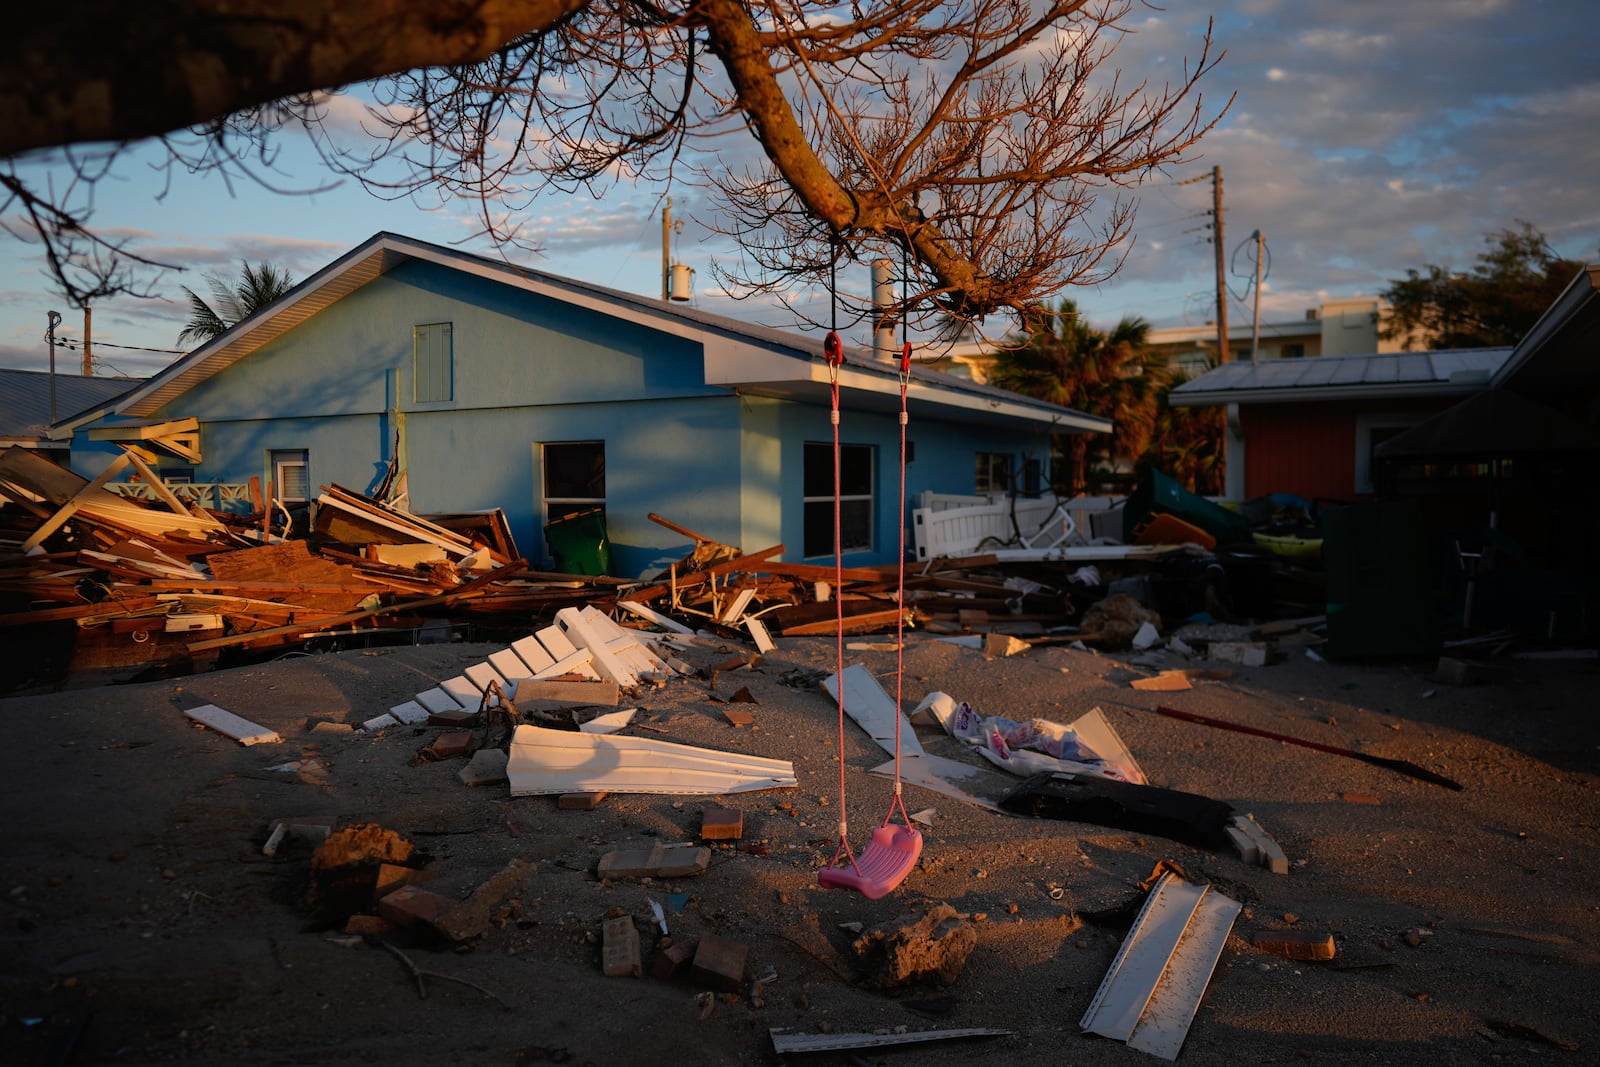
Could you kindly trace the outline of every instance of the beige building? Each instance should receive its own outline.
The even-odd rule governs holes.
[[[1317,308],[1307,309],[1302,319],[1261,322],[1257,359],[1261,360],[1310,357],[1326,355],[1364,355],[1402,351],[1402,341],[1380,338],[1379,329],[1388,320],[1389,308],[1379,297],[1352,297],[1325,301]],[[1148,334],[1149,344],[1189,378],[1203,372],[1213,363],[1217,347],[1215,322],[1202,325],[1154,328]],[[949,362],[940,366],[949,373],[986,384],[996,345],[984,341],[966,340],[955,343],[945,355]],[[1250,361],[1254,339],[1253,323],[1230,321],[1229,344],[1231,360]]]

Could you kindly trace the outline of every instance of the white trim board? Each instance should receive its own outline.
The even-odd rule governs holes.
[[[844,710],[885,751],[892,756],[896,753],[896,729],[899,731],[900,753],[902,757],[924,755],[924,751],[910,723],[876,679],[863,665],[856,663],[843,670],[844,695],[842,699]],[[839,673],[824,679],[823,687],[838,705],[839,699]]]
[[[709,795],[797,786],[792,762],[711,750],[646,738],[576,733],[520,724],[513,734],[507,771],[512,796],[576,792],[613,792]]]

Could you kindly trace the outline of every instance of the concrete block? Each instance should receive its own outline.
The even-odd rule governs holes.
[[[706,840],[739,840],[742,836],[742,811],[721,807],[708,807],[703,811],[701,837]]]
[[[500,749],[481,749],[474,753],[469,761],[458,773],[458,777],[466,786],[477,786],[507,781],[508,754]]]
[[[446,708],[446,709],[430,711],[428,718],[428,725],[447,726],[461,726],[477,723],[480,719],[480,714],[475,710],[470,710],[459,708]]]
[[[1269,657],[1267,645],[1255,642],[1212,642],[1208,649],[1208,658],[1252,667],[1265,666]]]
[[[631,916],[621,916],[605,921],[603,925],[603,944],[602,949],[604,974],[611,977],[626,976],[641,976],[643,971],[639,935]]]
[[[713,933],[700,937],[691,968],[691,977],[695,981],[718,992],[738,992],[742,983],[749,948],[743,943]]]

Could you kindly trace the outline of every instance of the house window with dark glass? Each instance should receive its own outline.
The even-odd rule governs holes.
[[[843,553],[871,551],[873,547],[874,483],[874,448],[869,445],[841,444],[839,453],[840,469],[840,501],[839,505],[840,547]],[[834,506],[833,445],[826,442],[807,442],[804,447],[804,532],[803,555],[808,558],[831,556],[834,551]]]
[[[599,508],[603,519],[606,491],[604,441],[546,442],[542,447],[543,486],[546,513],[545,522],[549,523],[583,511]]]
[[[976,454],[975,471],[975,492],[982,494],[991,492],[1000,493],[1009,492],[1013,483],[1013,457],[1006,453],[989,453],[981,452]]]

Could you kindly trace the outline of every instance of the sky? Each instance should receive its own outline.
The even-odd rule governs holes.
[[[1212,17],[1223,58],[1201,84],[1207,107],[1234,102],[1185,163],[1146,181],[1122,269],[1108,283],[1067,292],[1093,324],[1107,329],[1124,316],[1140,316],[1156,326],[1201,325],[1215,318],[1215,272],[1210,227],[1213,167],[1222,172],[1231,323],[1248,322],[1253,309],[1254,233],[1265,239],[1262,321],[1299,319],[1327,298],[1377,295],[1409,268],[1431,264],[1470,270],[1490,233],[1525,220],[1544,232],[1560,255],[1590,263],[1600,259],[1600,5],[1591,0],[1347,0],[1331,5],[1293,0],[1168,0],[1163,8],[1134,4],[1115,64],[1152,85],[1178,80]],[[290,141],[269,176],[271,185],[160,171],[153,151],[135,148],[94,186],[92,225],[148,257],[185,269],[141,276],[153,297],[112,299],[93,308],[94,373],[147,376],[173,361],[190,306],[183,285],[205,294],[211,272],[237,279],[241,261],[276,263],[301,279],[381,230],[494,256],[501,254],[475,234],[474,204],[379,199],[348,180],[335,185],[307,151]],[[709,265],[733,259],[731,248],[701,225],[708,208],[700,189],[613,186],[601,198],[548,192],[520,211],[543,254],[509,253],[513,259],[544,271],[647,296],[661,295],[663,202],[683,225],[672,236],[670,257],[695,269],[693,306],[783,327],[794,320],[770,304],[732,298],[715,287]],[[0,368],[47,369],[47,312],[63,313],[57,336],[74,345],[83,335],[83,317],[51,287],[37,245],[0,231]],[[61,188],[68,175],[48,159],[30,157],[18,162],[22,175]],[[57,370],[81,371],[78,349],[57,348]],[[868,288],[866,276],[840,280],[859,292]]]

